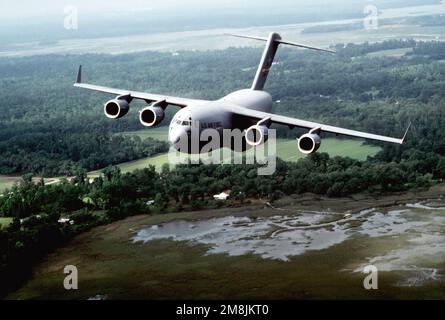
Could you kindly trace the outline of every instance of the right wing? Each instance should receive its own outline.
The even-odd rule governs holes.
[[[165,101],[168,105],[172,105],[177,106],[182,108],[188,106],[192,104],[197,105],[205,103],[209,101],[203,100],[199,100],[176,97],[164,95],[153,94],[122,89],[118,89],[90,84],[82,83],[82,66],[80,66],[79,69],[76,83],[73,85],[76,87],[94,91],[112,94],[119,96],[127,96],[133,99],[137,99],[146,101],[148,103],[159,101]]]
[[[254,110],[233,105],[227,108],[234,114],[250,118],[267,121],[291,127],[299,127],[311,130],[318,130],[322,132],[326,132],[348,136],[369,139],[399,144],[403,144],[410,126],[409,124],[404,136],[401,139],[379,135],[363,132],[332,126],[322,124],[298,119]]]

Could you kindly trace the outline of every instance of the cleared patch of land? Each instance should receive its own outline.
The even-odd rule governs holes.
[[[365,161],[367,157],[376,155],[382,148],[366,144],[359,140],[327,138],[322,140],[321,146],[318,152],[326,152],[332,157],[338,156],[349,157],[358,160]],[[159,171],[165,163],[170,163],[168,153],[165,153],[133,161],[122,163],[117,165],[123,173],[131,172],[138,169],[142,169],[152,165]],[[278,157],[286,161],[297,161],[305,156],[298,151],[295,140],[278,139],[276,146],[276,153]],[[168,133],[168,127],[167,126],[137,131],[120,133],[124,135],[135,135],[141,137],[142,139],[150,137],[156,139],[166,141]],[[0,192],[11,187],[15,184],[20,182],[21,176],[10,176],[0,175]],[[49,184],[58,183],[61,178],[46,178],[44,183]],[[100,174],[100,170],[89,172],[89,177],[96,177]],[[230,158],[224,158],[223,163],[230,163]],[[37,182],[40,178],[36,176],[33,180]]]
[[[6,228],[11,224],[13,219],[12,218],[8,218],[0,217],[0,229],[5,228]]]
[[[381,149],[380,147],[366,144],[359,140],[327,138],[322,140],[321,146],[318,152],[327,152],[331,157],[340,156],[349,157],[354,159],[363,161],[367,159],[367,157],[376,155]],[[139,169],[145,168],[150,165],[156,166],[157,171],[161,169],[163,164],[169,163],[168,153],[124,163],[117,166],[124,172],[130,172]],[[297,161],[305,156],[298,151],[295,140],[277,139],[276,150],[277,157],[278,157],[286,161]],[[136,135],[142,138],[146,138],[150,137],[156,139],[160,139],[167,140],[168,131],[168,127],[161,127],[157,128],[123,133],[125,135]],[[225,159],[226,161],[230,161],[230,159]]]
[[[366,160],[368,156],[374,156],[382,149],[376,146],[365,144],[361,141],[357,140],[343,140],[331,138],[322,139],[322,143],[318,152],[326,152],[332,157],[338,156],[349,157],[358,160]],[[282,159],[288,161],[295,161],[305,156],[298,151],[295,140],[287,140],[279,139],[277,142],[277,156]]]
[[[156,170],[161,170],[163,164],[168,163],[169,163],[168,156],[168,154],[160,154],[162,155],[157,155],[155,156],[142,159],[125,163],[118,165],[122,172],[126,173],[127,172],[131,172],[138,169],[142,169],[152,165],[156,167]]]
[[[412,52],[412,48],[402,48],[398,49],[385,50],[374,52],[367,54],[368,56],[373,57],[381,57],[385,56],[390,57],[401,57],[410,52]]]
[[[0,175],[0,192],[4,191],[4,190],[12,187],[16,184],[17,184],[22,180],[21,176],[8,175],[8,176],[4,175]],[[44,178],[45,185],[49,185],[54,184],[60,182],[61,178]],[[41,178],[39,177],[34,177],[33,180],[35,183],[39,182]]]
[[[21,178],[18,176],[10,176],[0,175],[0,192],[4,190],[13,186],[14,184],[19,182]]]

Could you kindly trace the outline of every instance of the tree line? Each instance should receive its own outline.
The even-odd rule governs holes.
[[[258,197],[266,201],[274,201],[284,196],[311,192],[316,194],[332,196],[344,196],[360,192],[380,193],[426,187],[445,178],[445,160],[437,154],[414,151],[406,154],[400,162],[363,162],[341,157],[330,158],[328,154],[318,153],[293,163],[278,160],[276,173],[270,176],[257,176],[257,165],[180,165],[171,170],[167,164],[160,173],[152,166],[123,175],[117,167],[106,168],[99,177],[90,182],[85,172],[81,172],[71,181],[66,180],[54,185],[45,185],[43,180],[39,183],[33,183],[30,175],[24,177],[22,183],[4,192],[0,198],[0,216],[13,217],[13,223],[7,228],[0,230],[0,280],[2,285],[0,294],[4,294],[20,285],[31,272],[31,268],[43,255],[63,244],[74,236],[93,227],[137,214],[153,214],[210,208],[218,208],[224,205],[239,205]],[[214,200],[213,195],[227,189],[231,189],[231,198],[227,204]],[[61,217],[68,219],[72,224],[58,222]]]
[[[141,129],[136,112],[145,104],[136,102],[127,117],[114,121],[104,118],[101,105],[111,96],[83,91],[72,87],[77,66],[84,64],[84,81],[116,87],[203,99],[217,99],[237,89],[249,87],[261,55],[261,48],[230,48],[225,50],[206,52],[181,52],[177,55],[156,52],[127,54],[115,56],[100,54],[76,55],[55,55],[0,59],[0,93],[2,97],[0,125],[0,174],[22,174],[29,173],[51,175],[74,174],[78,168],[92,170],[147,156],[166,149],[152,140],[146,143],[126,138],[115,138],[114,133]],[[380,43],[344,44],[336,45],[337,55],[331,55],[281,48],[266,87],[276,101],[275,113],[389,135],[401,135],[409,121],[414,121],[413,130],[425,131],[425,116],[434,114],[442,120],[445,89],[444,43],[439,42],[417,42],[413,40],[391,40]],[[411,50],[401,57],[381,56],[368,56],[369,53],[406,47]],[[289,131],[281,126],[278,137],[295,137],[302,132],[297,130]],[[176,109],[169,107],[164,124],[169,122]],[[443,139],[435,139],[436,143],[442,144]]]

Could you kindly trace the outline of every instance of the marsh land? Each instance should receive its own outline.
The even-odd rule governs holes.
[[[442,184],[424,192],[397,194],[377,198],[360,195],[348,198],[325,198],[307,194],[283,199],[272,207],[260,202],[244,207],[151,216],[141,215],[96,228],[75,238],[66,246],[51,254],[35,268],[31,280],[21,289],[9,295],[8,299],[86,299],[98,296],[108,299],[220,299],[228,298],[287,299],[345,299],[444,298],[445,227],[445,202],[442,198],[445,188]],[[63,289],[64,265],[76,265],[79,270],[79,290],[70,292]],[[363,267],[372,264],[379,268],[379,290],[365,290],[363,286]]]

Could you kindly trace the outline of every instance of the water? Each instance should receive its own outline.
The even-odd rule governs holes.
[[[293,216],[286,215],[282,216],[262,217],[253,219],[246,217],[237,217],[231,216],[191,222],[180,220],[143,229],[138,232],[133,241],[146,243],[154,240],[167,239],[178,241],[187,241],[194,243],[204,244],[208,246],[208,254],[223,253],[233,256],[237,256],[250,253],[259,255],[264,258],[275,259],[286,261],[292,256],[299,255],[309,250],[320,250],[342,242],[348,237],[345,231],[334,225],[335,230],[331,230],[331,224],[323,224],[322,221],[329,213],[304,213]],[[310,229],[315,226],[317,230]]]
[[[384,239],[388,249],[378,248],[373,256],[367,257],[363,263],[343,271],[361,272],[365,265],[371,264],[377,266],[379,271],[405,271],[407,276],[400,286],[415,286],[431,280],[438,280],[441,276],[437,267],[445,261],[445,212],[438,206],[431,207],[426,203],[411,204],[384,210],[372,209],[349,215],[338,214],[326,212],[297,212],[293,214],[254,218],[230,216],[196,221],[179,220],[142,229],[131,239],[135,242],[148,243],[155,240],[169,239],[175,241],[188,241],[191,245],[200,244],[208,246],[207,254],[226,254],[230,256],[239,256],[247,254],[254,254],[266,259],[288,261],[294,256],[298,256],[312,250],[324,250],[348,240],[361,237],[369,240],[370,246],[373,239]]]

